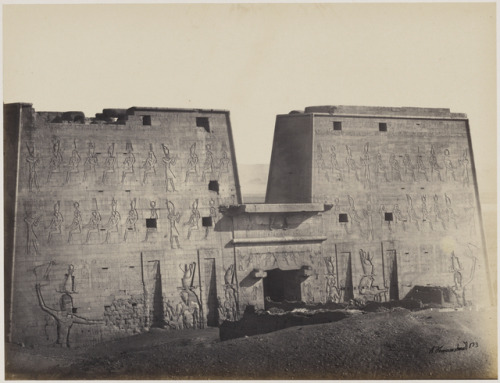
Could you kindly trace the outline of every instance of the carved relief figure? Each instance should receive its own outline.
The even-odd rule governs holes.
[[[377,179],[380,179],[380,175],[383,175],[383,179],[387,182],[389,182],[389,179],[387,173],[387,167],[383,161],[382,156],[380,152],[378,152],[376,158],[376,171]]]
[[[170,201],[167,201],[167,206],[168,214],[167,218],[169,222],[170,226],[169,231],[171,248],[174,249],[174,241],[179,249],[181,248],[179,242],[179,233],[176,225],[180,220],[180,213],[176,213],[175,209],[175,205]]]
[[[360,161],[363,167],[363,183],[365,187],[369,187],[370,185],[370,162],[369,147],[369,143],[366,143],[364,147],[364,152],[362,157],[360,157]]]
[[[88,325],[93,324],[103,324],[104,320],[92,320],[83,318],[74,314],[73,311],[73,301],[72,296],[66,293],[61,295],[60,302],[60,311],[46,306],[41,291],[40,284],[36,284],[35,288],[41,309],[50,315],[56,321],[57,327],[57,339],[56,343],[62,347],[70,347],[70,332],[73,324],[84,324]]]
[[[95,233],[99,234],[100,224],[102,218],[98,210],[97,203],[97,202],[94,198],[93,201],[95,209],[91,211],[91,217],[88,224],[83,226],[84,229],[88,229],[88,230],[85,243],[87,244],[91,238],[91,234]]]
[[[63,161],[63,160],[60,148],[60,139],[57,137],[53,137],[52,142],[52,148],[53,152],[52,157],[49,164],[49,170],[48,175],[47,182],[49,182],[53,173],[59,173],[60,171],[60,166]]]
[[[74,174],[78,174],[79,172],[79,163],[81,162],[81,158],[77,150],[76,145],[76,141],[74,141],[74,146],[71,157],[70,157],[66,176],[66,180],[65,183],[68,184],[71,180],[71,175]]]
[[[332,302],[339,303],[341,300],[341,295],[337,286],[337,280],[335,274],[335,268],[334,266],[333,257],[328,257],[324,259],[327,271],[326,277],[326,285],[325,289],[326,297],[326,302]]]
[[[183,272],[183,276],[181,280],[183,289],[190,289],[193,285],[194,272],[196,265],[195,261],[194,262],[190,264],[179,265],[180,270]]]
[[[427,175],[427,169],[424,164],[423,160],[423,156],[421,155],[419,151],[418,150],[416,166],[417,166],[417,174],[423,174],[426,181],[429,181],[429,179]]]
[[[212,175],[214,172],[214,161],[213,154],[211,150],[211,146],[210,144],[206,144],[205,148],[206,148],[205,156],[205,160],[203,166],[202,177],[202,181],[206,181],[206,176],[207,174]]]
[[[330,182],[326,164],[325,165],[325,161],[323,157],[323,150],[320,144],[318,144],[317,147],[317,158],[316,163],[317,171],[318,175],[321,175],[321,172],[324,172],[324,176],[327,181]]]
[[[337,180],[342,181],[343,179],[343,173],[341,168],[337,160],[336,155],[336,147],[332,145],[330,148],[330,166],[335,177],[336,175]]]
[[[40,221],[40,217],[37,217],[35,213],[29,213],[26,211],[26,215],[24,219],[27,225],[27,254],[30,255],[34,252],[34,255],[39,255],[38,242],[37,234],[35,232],[35,227],[37,227]]]
[[[409,181],[416,181],[415,168],[412,163],[410,157],[408,153],[406,153],[403,158],[403,163],[405,170],[405,178]]]
[[[459,166],[461,167],[462,171],[462,182],[464,186],[469,186],[470,181],[469,174],[469,168],[468,151],[469,150],[465,149],[462,157],[459,161]]]
[[[359,177],[358,172],[359,168],[358,166],[352,157],[352,155],[350,147],[347,144],[346,146],[347,154],[346,158],[346,162],[349,175],[351,172],[351,171],[355,174],[356,180],[359,181]]]
[[[424,195],[421,196],[422,206],[422,219],[423,225],[428,224],[431,230],[433,230],[432,220],[430,216],[430,214],[427,207],[427,203],[426,196]]]
[[[114,143],[112,143],[108,148],[108,156],[105,161],[104,163],[104,167],[102,179],[102,183],[105,184],[108,178],[111,173],[115,173],[115,168],[116,158],[114,155]]]
[[[170,155],[169,149],[166,145],[162,144],[162,148],[164,153],[164,157],[162,159],[165,169],[165,173],[166,191],[169,192],[169,184],[171,185],[173,193],[174,192],[176,191],[174,183],[175,175],[173,172],[171,167],[175,165],[177,158]]]
[[[136,228],[136,224],[138,220],[138,213],[136,209],[136,200],[135,198],[131,201],[130,206],[130,208],[125,224],[124,242],[126,242],[128,234],[129,231],[133,232],[137,232]]]
[[[468,245],[468,251],[470,254],[466,255],[472,259],[472,264],[467,281],[465,283],[463,280],[463,276],[462,274],[463,268],[458,257],[455,254],[452,250],[451,257],[451,263],[452,265],[450,270],[453,274],[454,285],[452,288],[452,290],[455,295],[457,302],[459,306],[467,306],[467,302],[465,294],[467,285],[471,283],[474,277],[475,270],[476,264],[477,259],[473,255],[470,245]]]
[[[438,163],[435,151],[432,145],[431,146],[431,151],[430,158],[429,162],[431,167],[431,180],[433,180],[433,173],[436,172],[438,176],[439,181],[443,181],[442,178],[440,170],[443,168],[438,164]]]
[[[361,235],[364,235],[364,233],[361,226],[361,219],[357,211],[356,211],[354,202],[353,198],[349,195],[348,196],[349,205],[348,214],[350,219],[351,225],[353,225],[357,227]]]
[[[74,205],[74,215],[73,220],[71,224],[68,228],[69,230],[68,243],[71,243],[72,238],[73,234],[79,234],[81,233],[82,225],[82,218],[81,214],[79,210],[79,204],[78,202],[74,202],[73,207]]]
[[[134,168],[135,161],[135,157],[133,153],[133,147],[131,142],[127,142],[126,144],[126,148],[127,154],[126,152],[125,158],[123,162],[124,168],[122,174],[122,178],[121,182],[124,183],[125,179],[128,174],[133,174],[135,173]]]
[[[406,231],[406,225],[405,223],[407,219],[408,218],[404,217],[400,209],[398,204],[394,205],[393,213],[394,221],[395,225],[402,224],[403,230],[404,231]]]
[[[443,159],[445,166],[445,177],[448,182],[449,179],[449,175],[451,175],[451,180],[456,181],[454,169],[455,169],[450,157],[450,153],[448,149],[445,149],[444,154],[444,161]]]
[[[58,202],[54,205],[54,214],[49,226],[48,242],[50,245],[52,237],[55,234],[62,234],[61,229],[62,224],[64,220],[62,215],[60,212],[60,201],[56,201]]]
[[[452,203],[451,200],[447,194],[445,192],[445,200],[446,206],[445,215],[447,224],[451,221],[453,221],[456,230],[457,228],[458,230],[457,219],[457,218],[452,207]]]
[[[34,187],[38,192],[39,188],[38,181],[38,177],[36,167],[39,161],[39,159],[35,154],[35,149],[34,144],[32,148],[30,148],[27,143],[26,145],[28,150],[28,156],[26,159],[27,163],[28,161],[29,173],[29,191],[32,192]]]
[[[441,222],[443,229],[446,230],[446,224],[443,213],[439,201],[439,197],[435,194],[433,198],[434,202],[433,207],[433,211],[435,219],[435,222]]]
[[[196,153],[196,143],[193,143],[190,148],[190,156],[187,163],[187,168],[185,180],[185,184],[188,180],[189,176],[193,174],[197,177],[198,175],[198,157]]]
[[[210,210],[210,216],[212,219],[213,224],[214,226],[217,219],[217,210],[215,206],[215,201],[212,199],[211,198],[209,202]],[[206,226],[205,231],[205,238],[206,240],[210,231],[210,227],[208,226]]]
[[[152,144],[150,144],[150,147],[147,159],[145,161],[142,167],[144,170],[143,185],[147,183],[147,181],[148,175],[152,174],[156,174],[156,167],[157,159],[154,153]]]
[[[406,196],[407,198],[407,213],[408,221],[409,223],[414,222],[416,226],[417,230],[420,230],[419,222],[420,218],[417,215],[414,208],[413,203],[411,196],[407,194]]]
[[[395,155],[396,154],[391,154],[390,157],[389,161],[391,169],[392,177],[392,181],[402,181],[402,179],[400,165]]]
[[[475,210],[476,210],[473,203],[473,198],[470,194],[467,198],[467,204],[464,208],[464,212],[469,226],[469,234],[471,235],[475,235],[476,233],[476,227]]]
[[[150,219],[156,221],[152,221],[156,223],[156,222],[159,218],[156,206],[156,202],[154,201],[150,201]],[[155,233],[157,232],[157,228],[155,224],[154,227],[147,227],[146,230],[146,234],[145,238],[143,242],[147,242],[150,234]]]
[[[372,262],[373,256],[370,256],[370,253],[360,249],[359,253],[360,255],[360,259],[363,270],[363,275],[360,280],[358,288],[359,293],[366,300],[382,301],[383,296],[385,300],[386,289],[381,289],[377,286],[373,285],[374,281],[374,267]]]
[[[229,166],[230,160],[228,157],[227,151],[223,148],[222,152],[222,156],[219,161],[219,178],[220,180],[221,176],[223,173],[228,174],[229,172]]]
[[[108,243],[111,234],[114,233],[118,234],[119,230],[118,226],[120,222],[121,218],[120,214],[117,210],[117,202],[113,197],[111,205],[111,214],[109,219],[106,225],[103,225],[102,229],[104,229],[106,233],[106,235],[104,243]]]
[[[188,226],[188,232],[187,239],[189,240],[193,231],[197,231],[199,228],[199,221],[201,216],[198,210],[198,199],[197,199],[193,202],[191,215],[188,221],[184,224]]]
[[[84,183],[87,179],[89,171],[95,174],[95,169],[98,162],[97,154],[95,152],[95,145],[93,142],[89,142],[89,148],[87,157],[84,163],[84,177],[83,179]]]
[[[60,284],[58,292],[65,293],[74,293],[76,292],[75,288],[75,284],[74,267],[71,263],[68,267],[68,271],[69,272],[65,273],[63,282]]]

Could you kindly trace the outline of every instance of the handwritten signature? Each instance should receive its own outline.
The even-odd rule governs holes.
[[[443,353],[450,352],[465,351],[474,348],[478,348],[479,346],[478,342],[472,342],[462,341],[462,345],[458,342],[454,348],[444,348],[444,346],[434,346],[430,348],[429,353]]]

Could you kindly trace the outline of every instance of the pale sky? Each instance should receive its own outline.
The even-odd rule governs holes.
[[[90,117],[104,108],[137,106],[226,109],[230,111],[238,163],[269,163],[276,115],[313,105],[352,105],[442,107],[469,115],[481,195],[496,199],[496,58],[495,3],[387,4],[229,4],[207,5],[196,4],[116,5],[3,5],[3,36],[4,102],[30,102],[37,111],[59,111],[80,110]]]

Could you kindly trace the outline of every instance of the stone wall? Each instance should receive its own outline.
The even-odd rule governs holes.
[[[57,113],[36,112],[29,108],[30,120],[20,126],[20,144],[15,152],[18,162],[15,219],[7,226],[15,231],[12,326],[11,337],[13,342],[36,343],[47,341],[45,332],[56,333],[56,322],[60,324],[72,303],[70,343],[99,341],[117,332],[125,334],[165,323],[169,320],[162,303],[169,300],[173,306],[198,306],[198,327],[206,325],[208,312],[217,312],[217,286],[223,286],[223,270],[235,261],[233,251],[223,247],[231,238],[218,206],[241,203],[228,113],[221,111],[179,110],[140,108],[128,109],[126,119],[111,119],[112,123],[87,118],[72,122],[62,120]],[[134,316],[130,318],[130,302],[135,302]],[[80,336],[78,328],[89,326]]]

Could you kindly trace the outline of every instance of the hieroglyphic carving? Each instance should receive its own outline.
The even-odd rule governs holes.
[[[78,201],[73,203],[74,209],[74,215],[73,220],[70,226],[68,227],[69,231],[68,239],[67,243],[71,243],[72,238],[73,234],[81,234],[82,226],[82,217],[79,209],[79,205]]]
[[[122,178],[121,182],[124,183],[125,179],[128,174],[132,175],[135,174],[134,167],[135,161],[135,157],[133,153],[133,147],[131,142],[127,142],[126,144],[126,148],[127,154],[126,152],[125,158],[123,162],[124,168],[122,172]]]
[[[350,220],[351,224],[351,228],[356,227],[360,234],[360,235],[364,236],[364,232],[361,225],[361,218],[358,213],[355,207],[354,199],[349,195],[347,195],[349,203],[348,213]],[[352,228],[350,233],[354,232]]]
[[[238,302],[239,302],[237,286],[235,282],[235,265],[231,263],[225,271],[224,276],[224,300],[222,303],[220,297],[218,297],[219,313],[219,320],[237,321],[239,318]]]
[[[457,218],[452,207],[452,203],[450,198],[445,192],[445,202],[446,206],[445,211],[445,220],[447,225],[449,225],[451,220],[456,228],[454,229],[458,229],[457,220]]]
[[[130,231],[136,233],[137,233],[136,222],[137,224],[138,218],[138,213],[136,209],[136,200],[135,198],[131,201],[130,206],[130,208],[125,224],[124,242],[126,242],[128,236],[128,232]]]
[[[193,174],[197,177],[198,177],[198,161],[199,161],[198,157],[196,153],[196,143],[193,143],[190,148],[190,156],[187,162],[187,168],[186,172],[185,183],[189,182],[188,181],[189,176]]]
[[[176,225],[180,220],[180,213],[175,211],[175,206],[172,202],[167,200],[166,202],[167,206],[168,214],[167,218],[169,222],[169,230],[170,244],[172,249],[174,249],[174,240],[179,250],[181,247],[179,243],[179,232]]]
[[[47,241],[50,245],[53,234],[57,234],[61,235],[62,233],[61,229],[63,221],[64,221],[62,214],[60,212],[60,201],[56,201],[58,202],[54,205],[54,213],[48,229],[49,230],[48,239]]]
[[[147,183],[148,176],[152,174],[156,175],[156,169],[157,159],[153,150],[153,144],[150,144],[149,149],[148,156],[144,163],[142,167],[144,170],[144,174],[142,183],[143,185]]]
[[[77,150],[76,143],[76,141],[74,141],[74,146],[71,157],[70,157],[68,165],[68,171],[67,169],[65,184],[67,184],[71,182],[71,175],[80,173],[79,172],[79,163],[81,162],[81,158]]]
[[[176,191],[174,183],[174,179],[176,178],[175,174],[173,173],[172,166],[174,166],[176,162],[177,158],[176,156],[171,156],[170,153],[169,148],[164,144],[162,144],[162,148],[164,153],[164,157],[162,159],[165,169],[166,192],[169,192],[169,184],[171,185],[173,193],[174,192]]]
[[[34,145],[30,148],[28,144],[26,142],[26,146],[28,151],[28,155],[26,159],[28,163],[29,171],[29,178],[28,183],[29,187],[29,191],[32,192],[34,188],[38,191],[39,189],[38,180],[38,176],[36,167],[40,159],[36,156],[35,151],[35,147]]]
[[[26,255],[30,255],[34,254],[35,256],[39,255],[39,249],[38,238],[35,229],[38,225],[40,221],[40,216],[37,216],[35,212],[29,212],[26,209],[24,221],[26,222],[27,226],[27,242]]]
[[[88,177],[88,175],[91,171],[95,176],[96,169],[96,165],[98,164],[98,158],[96,153],[95,152],[95,146],[94,142],[90,141],[88,145],[89,147],[87,157],[84,163],[84,175],[83,182],[87,181]]]
[[[121,218],[121,216],[117,210],[117,202],[113,197],[111,205],[111,213],[108,221],[107,224],[103,225],[102,228],[106,233],[106,235],[104,243],[108,243],[110,237],[112,233],[116,233],[117,235],[119,234],[119,230],[118,226],[120,222]]]
[[[406,225],[407,217],[403,216],[403,215],[399,207],[399,204],[395,204],[393,210],[393,215],[395,228],[399,226],[397,225],[401,225],[403,229],[403,231],[406,231]]]
[[[108,148],[108,157],[105,159],[102,180],[102,184],[106,184],[107,181],[110,174],[114,174],[115,172],[115,168],[116,158],[114,155],[114,143],[112,143]]]
[[[199,221],[201,217],[201,216],[198,210],[198,199],[196,199],[193,203],[191,211],[191,214],[189,219],[184,225],[188,226],[188,230],[187,239],[189,240],[191,237],[193,231],[195,231],[199,230]]]
[[[336,156],[336,148],[333,144],[330,148],[330,164],[332,171],[333,174],[338,181],[343,181],[343,171],[340,166],[337,160]]]
[[[49,169],[48,173],[47,182],[50,182],[51,177],[53,173],[59,173],[60,171],[60,165],[62,164],[63,160],[60,145],[60,140],[58,137],[54,136],[52,140],[52,157],[49,164]]]

